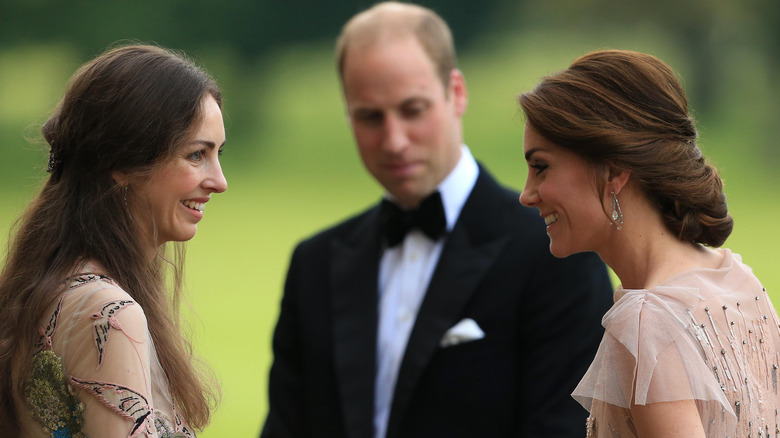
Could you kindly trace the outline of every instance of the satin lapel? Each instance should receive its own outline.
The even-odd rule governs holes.
[[[376,214],[372,214],[346,241],[334,241],[331,246],[332,268],[331,274],[332,310],[334,329],[334,361],[342,403],[347,434],[351,438],[362,438],[373,436],[374,377],[375,371],[378,300],[377,293],[379,254],[379,244],[376,231]]]
[[[506,235],[476,246],[470,242],[465,227],[456,226],[446,244],[417,317],[401,366],[395,390],[391,415],[389,420],[387,438],[398,437],[399,429],[410,399],[424,369],[436,351],[445,332],[456,323],[468,301],[478,286],[481,280],[497,258],[509,239]]]

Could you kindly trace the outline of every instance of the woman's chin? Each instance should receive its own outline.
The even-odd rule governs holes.
[[[551,239],[550,246],[550,250],[551,254],[557,258],[564,258],[569,256],[575,253],[577,251],[573,251],[569,248],[564,247],[561,245],[556,245]]]

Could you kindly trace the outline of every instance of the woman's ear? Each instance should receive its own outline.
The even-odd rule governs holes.
[[[129,185],[130,179],[129,175],[123,172],[117,171],[112,171],[111,174],[112,178],[117,185],[123,187]]]
[[[631,173],[627,170],[620,169],[613,167],[609,169],[609,175],[607,179],[607,192],[613,191],[617,194],[619,194],[628,181]]]

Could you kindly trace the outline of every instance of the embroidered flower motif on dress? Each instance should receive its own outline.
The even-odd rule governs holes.
[[[133,426],[128,437],[136,437],[143,433],[148,435],[152,434],[152,430],[150,422],[152,415],[152,411],[146,398],[141,393],[120,385],[103,382],[83,380],[72,377],[69,379],[75,384],[97,398],[103,404],[124,418],[133,421]]]
[[[93,313],[90,317],[95,320],[94,324],[96,345],[98,352],[98,368],[101,367],[108,341],[110,333],[112,328],[122,331],[127,337],[135,342],[139,342],[128,335],[124,332],[120,323],[116,318],[115,315],[128,306],[135,304],[133,300],[119,300],[117,301],[111,301],[104,304],[99,312]]]
[[[169,419],[163,417],[157,413],[158,414],[154,421],[157,432],[161,438],[195,438],[196,435],[191,431],[187,425],[183,423],[177,414],[175,414],[175,427],[172,429],[170,425],[170,421],[165,421]]]
[[[45,433],[55,437],[61,436],[73,438],[83,438],[83,413],[86,407],[75,396],[70,386],[66,384],[63,378],[62,365],[59,357],[50,350],[44,350],[37,353],[33,358],[31,366],[31,372],[24,384],[24,392],[32,417],[42,426]]]
[[[60,299],[46,326],[39,326],[40,338],[35,347],[31,373],[25,381],[24,390],[30,411],[33,417],[50,437],[83,438],[85,405],[77,398],[72,386],[82,388],[114,412],[133,423],[129,437],[156,436],[163,438],[195,438],[195,434],[173,409],[173,420],[151,408],[145,395],[118,384],[76,378],[71,376],[65,381],[61,359],[52,350],[52,340],[56,331],[66,293]],[[131,300],[115,300],[103,304],[97,312],[91,314],[90,318],[94,320],[95,340],[98,352],[98,369],[102,364],[111,330],[117,329],[134,342],[138,342],[125,332],[116,316],[121,310],[136,303]],[[70,279],[66,286],[67,291],[98,281],[102,281],[118,286],[110,277],[98,274],[82,274]]]
[[[63,437],[78,438],[85,437],[83,430],[83,413],[86,407],[76,397],[71,387],[64,381],[61,360],[52,350],[52,338],[55,332],[64,296],[58,302],[57,306],[46,327],[39,326],[40,338],[35,345],[30,374],[24,381],[24,393],[33,418],[42,425],[44,431],[54,437]]]

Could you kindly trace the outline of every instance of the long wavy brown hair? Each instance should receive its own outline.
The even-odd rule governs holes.
[[[182,286],[183,245],[178,244],[172,261],[167,260],[163,246],[151,262],[147,242],[129,212],[142,200],[135,196],[132,181],[127,188],[118,186],[112,177],[113,171],[139,177],[164,162],[177,147],[191,135],[203,118],[203,99],[210,94],[222,106],[221,92],[212,78],[183,55],[156,46],[126,45],[110,50],[84,65],[73,75],[62,99],[42,128],[43,137],[51,147],[50,174],[39,193],[16,223],[0,278],[0,375],[5,376],[0,385],[0,431],[4,437],[20,430],[13,395],[21,396],[23,378],[30,366],[40,320],[62,292],[64,280],[86,261],[96,261],[144,308],[152,338],[178,410],[194,428],[203,428],[208,422],[218,389],[206,368],[196,366],[190,342],[182,333],[178,311]],[[172,284],[170,294],[165,284]]]

